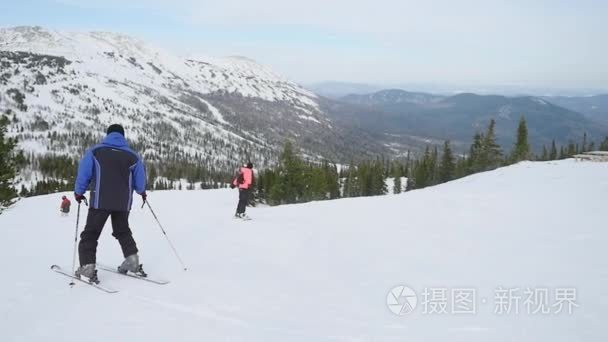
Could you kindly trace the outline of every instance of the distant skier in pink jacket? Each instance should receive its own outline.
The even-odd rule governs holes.
[[[239,191],[239,200],[235,216],[235,218],[239,218],[248,219],[247,215],[245,214],[246,208],[249,198],[254,181],[253,164],[249,162],[242,167],[241,166],[237,176],[233,180],[231,184],[231,188],[235,188],[238,187]]]

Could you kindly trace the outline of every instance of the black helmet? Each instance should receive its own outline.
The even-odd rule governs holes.
[[[119,133],[124,136],[125,134],[124,128],[121,125],[117,124],[113,124],[109,126],[107,130],[107,134],[113,133],[115,132]]]
[[[250,160],[246,165],[247,168],[251,169],[253,168],[253,164]]]

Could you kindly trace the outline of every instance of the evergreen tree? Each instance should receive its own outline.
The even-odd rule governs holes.
[[[8,122],[8,118],[2,116],[0,119],[0,214],[3,209],[11,205],[18,194],[14,187],[14,180],[17,174],[17,157],[15,149],[16,145],[16,140],[6,137]]]
[[[323,200],[327,199],[328,195],[328,184],[324,173],[322,168],[317,167],[310,165],[304,174],[305,180],[305,185],[302,198],[297,201],[304,202],[318,200]]]
[[[573,156],[578,153],[578,149],[576,145],[572,142],[571,141],[568,145],[568,147],[566,153],[566,158],[569,158]]]
[[[566,151],[562,145],[560,148],[559,159],[562,160],[567,158],[567,154]]]
[[[428,145],[422,158],[415,163],[412,174],[413,183],[412,186],[417,189],[420,189],[431,185],[431,175],[429,171],[429,165],[431,156]]]
[[[579,152],[586,152],[588,151],[587,138],[587,134],[585,131],[583,138],[582,146],[581,147],[581,151]]]
[[[372,176],[372,195],[385,195],[388,191],[387,185],[386,183],[387,173],[383,171],[383,163],[377,161],[374,166],[372,170],[373,171]]]
[[[481,133],[476,133],[473,139],[473,142],[470,148],[468,161],[469,173],[474,173],[479,172],[483,170],[483,144],[484,138]]]
[[[385,179],[386,174],[384,162],[381,160],[377,160],[373,162],[361,162],[357,167],[357,181],[361,196],[373,196],[386,194],[387,190]]]
[[[430,157],[429,164],[430,185],[435,185],[439,183],[439,170],[438,155],[438,151],[437,146],[434,146],[433,150]]]
[[[599,150],[602,151],[608,151],[608,135],[602,142],[599,147]]]
[[[543,149],[540,158],[541,161],[545,161],[549,160],[549,154],[547,149],[545,145],[543,145]]]
[[[350,189],[351,183],[349,175],[343,174],[348,177],[341,177],[342,185],[341,187],[342,191],[342,197],[351,197],[351,187]]]
[[[327,192],[330,199],[335,199],[340,198],[340,180],[336,165],[332,165],[328,162],[324,160],[322,167],[324,175],[327,188]]]
[[[21,197],[27,197],[29,196],[29,192],[27,188],[22,183],[21,188],[19,195]]]
[[[427,146],[424,155],[418,160],[413,163],[412,170],[409,174],[407,188],[408,190],[419,189],[437,184],[439,177],[439,172],[437,150],[435,147],[431,153],[429,146]],[[409,182],[410,178],[412,182]]]
[[[409,177],[409,174],[411,166],[411,158],[410,151],[408,150],[404,167],[403,166],[403,171],[402,176],[405,177]]]
[[[356,172],[356,181],[358,185],[360,192],[359,196],[370,196],[371,192],[371,168],[368,162],[362,162],[357,165]]]
[[[456,171],[455,178],[461,178],[467,176],[469,173],[469,161],[465,158],[459,158],[457,162],[456,163]]]
[[[288,203],[286,204],[296,203],[302,198],[304,191],[304,163],[297,155],[291,142],[288,141],[285,145],[283,150],[279,159],[279,177],[277,183],[273,185],[270,191],[269,198],[276,204]]]
[[[415,181],[413,177],[409,177],[407,178],[406,187],[406,191],[410,191],[416,189],[416,186]]]
[[[496,124],[494,119],[492,119],[489,124],[485,134],[477,133],[475,134],[473,142],[470,148],[469,157],[469,172],[474,173],[491,170],[492,170],[502,165],[502,151],[500,147],[496,142],[495,129]]]
[[[394,179],[393,193],[395,194],[399,194],[402,193],[402,185],[401,176],[395,176]]]
[[[521,117],[517,131],[517,137],[515,145],[511,157],[511,162],[515,163],[524,160],[530,160],[530,146],[528,142],[528,131],[525,119],[524,117]]]
[[[360,186],[358,180],[358,170],[352,161],[348,169],[347,174],[345,182],[344,193],[344,197],[356,197],[361,196],[361,191]]]
[[[552,141],[551,149],[549,155],[549,160],[557,160],[558,158],[558,153],[556,145],[555,140]]]
[[[482,149],[482,170],[486,171],[495,169],[501,166],[502,162],[502,151],[500,147],[496,142],[495,127],[496,123],[494,119],[491,119],[489,126],[484,137]]]
[[[156,179],[158,176],[157,170],[154,164],[151,164],[147,166],[148,176],[147,180],[152,185],[153,189],[155,184]]]
[[[439,168],[439,182],[442,183],[447,182],[455,178],[455,170],[456,168],[452,151],[450,147],[450,141],[445,141],[442,155],[441,164]]]

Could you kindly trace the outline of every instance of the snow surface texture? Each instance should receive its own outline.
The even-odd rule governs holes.
[[[229,190],[151,192],[149,199],[190,270],[182,271],[148,211],[138,209],[132,211],[132,226],[147,273],[172,280],[170,285],[160,286],[101,272],[101,282],[122,291],[111,296],[79,283],[70,289],[67,279],[48,270],[53,262],[70,269],[75,211],[67,219],[59,215],[60,194],[23,200],[1,216],[0,263],[4,275],[0,287],[0,334],[2,341],[184,341],[583,341],[606,341],[608,334],[605,325],[608,318],[608,268],[605,200],[608,196],[608,164],[567,161],[536,163],[526,162],[430,188],[394,196],[350,199],[268,208],[249,208],[253,221],[232,220],[237,193]],[[494,314],[493,293],[500,286],[507,288],[577,288],[577,306],[571,314]],[[427,287],[477,288],[478,307],[475,315],[422,314],[422,290]],[[419,305],[412,314],[396,316],[386,306],[387,294],[394,286],[404,284],[417,291]],[[99,261],[118,265],[122,256],[108,224],[99,244]]]

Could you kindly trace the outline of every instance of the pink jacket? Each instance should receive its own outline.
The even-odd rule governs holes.
[[[232,182],[233,185],[239,187],[239,189],[249,189],[253,183],[254,179],[253,170],[249,168],[243,166],[240,170],[239,174]]]

